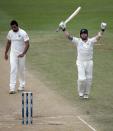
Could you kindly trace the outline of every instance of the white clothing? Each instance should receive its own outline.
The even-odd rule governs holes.
[[[93,59],[93,47],[94,43],[98,42],[97,41],[96,37],[90,38],[88,38],[87,42],[85,42],[81,39],[79,38],[73,37],[73,40],[72,41],[77,48],[77,60],[82,61],[88,61]]]
[[[10,53],[10,64],[11,68],[10,75],[10,90],[15,90],[16,84],[17,73],[18,73],[19,81],[20,85],[19,86],[20,88],[25,87],[25,58],[26,56],[19,58],[13,53]]]
[[[92,60],[88,61],[84,61],[82,62],[77,60],[76,62],[78,71],[78,93],[80,94],[84,94],[82,95],[87,94],[87,96],[90,92],[90,90],[92,82],[93,67],[93,61]]]
[[[78,87],[78,93],[80,97],[83,97],[84,95],[85,90],[86,82],[85,80],[82,81],[80,80],[77,81]]]
[[[89,38],[88,38],[87,42],[84,42],[81,38],[73,37],[72,42],[77,48],[77,61],[76,61],[78,72],[78,82],[77,80],[78,86],[78,90],[79,96],[84,95],[82,96],[87,95],[91,92],[90,91],[92,81],[93,67],[93,60],[92,62],[93,56],[93,49],[94,43],[98,42],[97,41],[97,37]]]
[[[77,59],[76,63],[78,71],[78,80],[82,80],[81,81],[88,79],[92,79],[93,71],[93,61],[92,60],[88,61],[78,61]]]
[[[10,58],[10,64],[11,68],[10,75],[10,90],[15,90],[16,84],[17,72],[19,76],[19,83],[20,83],[19,87],[24,87],[25,85],[25,56],[23,57],[19,57],[17,56],[21,54],[22,53],[23,53],[25,46],[25,42],[30,40],[29,39],[29,38],[26,32],[23,30],[19,28],[18,32],[13,32],[15,31],[11,30],[8,32],[7,39],[11,41],[11,45]]]
[[[17,56],[23,52],[25,45],[25,41],[28,41],[29,39],[28,35],[27,34],[24,30],[19,28],[19,31],[17,32],[15,32],[12,30],[9,31],[7,37],[8,40],[11,40],[11,53],[13,53]]]

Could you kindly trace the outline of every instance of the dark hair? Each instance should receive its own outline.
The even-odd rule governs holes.
[[[18,22],[16,20],[12,20],[10,23],[11,26],[14,25],[18,26]]]
[[[83,33],[88,34],[88,30],[86,29],[81,29],[80,31],[80,35]]]

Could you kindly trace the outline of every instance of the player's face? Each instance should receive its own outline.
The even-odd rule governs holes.
[[[87,40],[88,38],[88,34],[86,33],[82,33],[80,36],[82,40]]]
[[[18,30],[18,26],[16,25],[11,25],[11,29],[15,32],[19,31]]]

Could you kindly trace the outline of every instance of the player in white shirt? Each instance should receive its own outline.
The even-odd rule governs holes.
[[[86,29],[81,29],[80,34],[80,38],[74,37],[69,34],[66,30],[66,26],[64,22],[61,22],[59,25],[60,29],[62,29],[62,32],[63,30],[65,36],[70,40],[71,40],[74,45],[75,47],[76,45],[77,51],[77,61],[76,61],[78,72],[78,81],[77,79],[78,87],[78,92],[79,96],[84,98],[87,99],[89,95],[92,82],[93,66],[93,47],[96,42],[100,39],[103,34],[104,30],[105,32],[106,26],[107,24],[103,22],[101,24],[101,31],[95,36],[91,38],[88,37],[88,30]]]
[[[13,20],[12,20],[10,24],[11,28],[11,29],[8,33],[7,37],[7,41],[5,51],[5,60],[8,60],[8,52],[11,47],[10,54],[10,65],[11,69],[10,74],[10,89],[9,93],[12,94],[16,93],[16,84],[17,72],[19,76],[19,84],[18,91],[23,91],[25,86],[25,60],[26,54],[28,50],[29,46],[29,39],[28,35],[23,29],[19,28],[17,21]]]

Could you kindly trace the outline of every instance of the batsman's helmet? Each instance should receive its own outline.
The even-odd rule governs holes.
[[[88,34],[88,30],[86,29],[81,29],[80,31],[80,35],[83,33]]]

